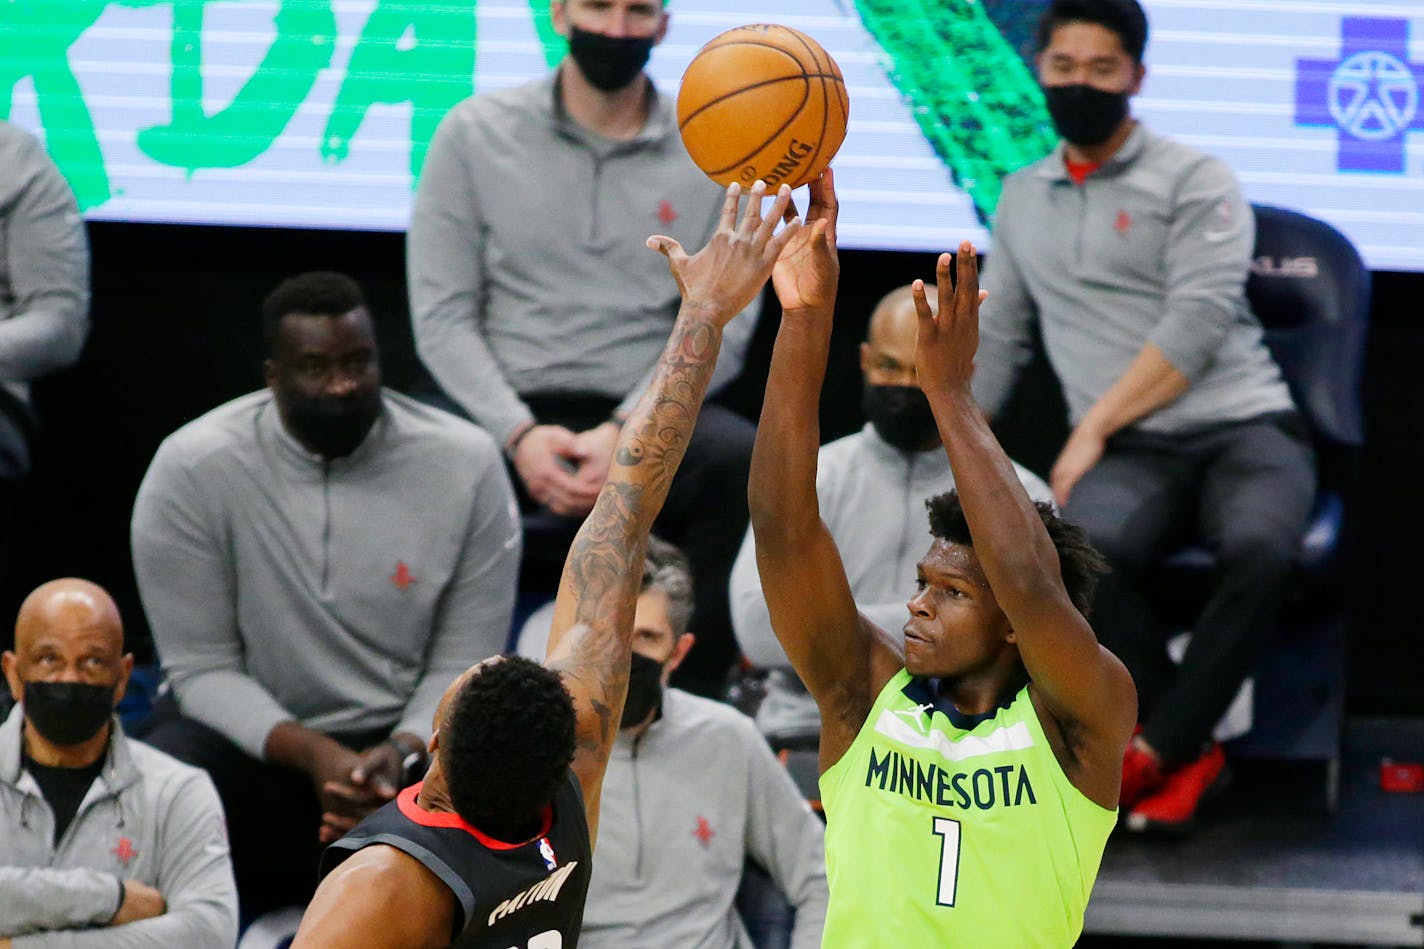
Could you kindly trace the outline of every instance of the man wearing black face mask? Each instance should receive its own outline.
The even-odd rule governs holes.
[[[407,244],[411,312],[417,351],[446,396],[505,448],[524,510],[545,542],[529,551],[526,581],[553,585],[566,543],[591,507],[606,477],[620,423],[645,389],[679,305],[679,291],[667,272],[641,245],[650,230],[672,235],[688,246],[701,246],[714,230],[723,192],[692,164],[677,133],[674,102],[656,90],[644,68],[671,21],[660,0],[557,0],[551,4],[552,26],[568,41],[569,55],[543,80],[474,96],[452,108],[432,140],[415,198]],[[750,422],[714,401],[705,407],[656,530],[688,551],[696,572],[698,644],[677,676],[686,687],[711,694],[736,657],[726,602],[726,578],[747,522],[746,481],[754,430]],[[760,305],[755,300],[725,331],[722,356],[710,390],[713,395],[738,374]]]
[[[319,849],[396,794],[423,765],[434,708],[448,683],[474,660],[502,651],[510,619],[520,543],[512,490],[497,447],[487,434],[463,420],[383,389],[374,329],[358,285],[338,273],[308,273],[282,283],[263,304],[267,388],[227,403],[172,434],[158,450],[135,503],[131,532],[136,576],[172,696],[160,701],[146,737],[152,744],[213,774],[233,828],[233,857],[246,913],[303,902],[313,892]]]
[[[636,603],[631,674],[621,727],[604,777],[598,845],[579,945],[585,949],[653,949],[695,945],[723,949],[746,945],[746,933],[732,905],[748,858],[764,869],[797,910],[790,945],[795,949],[819,948],[827,898],[822,826],[751,722],[731,707],[668,686],[667,680],[694,643],[687,626],[692,608],[689,562],[671,545],[652,537],[646,555],[642,591]]]
[[[909,285],[888,292],[873,311],[859,357],[864,384],[863,409],[868,421],[860,431],[822,446],[818,456],[817,487],[821,515],[837,543],[858,609],[883,629],[899,629],[907,620],[906,591],[912,588],[925,543],[925,500],[953,488],[955,482],[927,401],[917,382],[915,367],[916,315]],[[757,724],[774,744],[815,737],[821,729],[817,705],[793,672],[773,629],[757,571],[753,536],[749,530],[732,571],[730,591],[736,635],[746,657],[757,667],[770,669],[765,699],[758,710]],[[1020,480],[1034,500],[1051,500],[1049,486],[1031,470],[1015,465]]]
[[[986,276],[975,396],[991,418],[1005,404],[1018,369],[1030,358],[1035,321],[1068,405],[1073,430],[1049,475],[1065,517],[1083,526],[1115,569],[1099,588],[1093,624],[1104,645],[1125,661],[1137,684],[1143,728],[1125,757],[1121,801],[1129,830],[1189,828],[1201,800],[1224,784],[1224,757],[1210,735],[1253,664],[1255,647],[1273,627],[1314,496],[1314,464],[1305,429],[1243,292],[1253,243],[1253,217],[1230,170],[1221,162],[1151,132],[1131,116],[1127,102],[1141,88],[1148,22],[1137,0],[1053,0],[1040,23],[1038,69],[1050,113],[1064,141],[1055,153],[1005,179]],[[1186,537],[1197,536],[1218,554],[1218,581],[1198,619],[1180,672],[1170,662],[1143,590],[1153,566]]]
[[[113,712],[124,691],[134,659],[122,651],[122,627],[117,608],[104,590],[84,580],[60,579],[40,586],[24,601],[16,620],[14,652],[3,653],[3,668],[11,696],[20,703],[0,728],[0,935],[0,949],[89,944],[117,948],[163,945],[221,949],[232,946],[237,934],[237,902],[222,813],[215,790],[205,774],[125,736]]]

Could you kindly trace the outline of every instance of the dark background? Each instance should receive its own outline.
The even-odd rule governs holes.
[[[80,364],[37,384],[34,398],[44,421],[31,478],[15,507],[13,566],[0,590],[0,638],[9,643],[11,619],[23,594],[43,580],[62,575],[86,576],[113,591],[125,615],[130,643],[142,662],[152,656],[132,576],[126,537],[133,498],[156,446],[168,433],[223,401],[262,385],[258,307],[263,296],[282,278],[306,269],[335,269],[355,275],[365,286],[381,340],[387,384],[404,391],[424,378],[411,339],[405,298],[403,236],[391,233],[92,223],[93,276],[92,331]],[[1348,501],[1346,596],[1351,616],[1351,712],[1424,714],[1424,583],[1418,575],[1424,518],[1416,490],[1424,480],[1424,320],[1420,319],[1424,274],[1376,273],[1365,392],[1366,439]],[[859,378],[856,349],[871,307],[886,290],[933,273],[933,254],[846,251],[831,368],[822,402],[823,441],[858,427]],[[1065,432],[1062,403],[1042,365],[1030,373],[1000,424],[1000,436],[1016,459],[1045,475]],[[779,315],[770,298],[744,372],[725,400],[755,419]]]

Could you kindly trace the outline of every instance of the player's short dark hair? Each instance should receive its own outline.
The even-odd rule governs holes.
[[[438,754],[452,803],[458,815],[485,833],[511,842],[539,819],[542,810],[551,803],[573,760],[575,745],[575,716],[572,699],[558,673],[530,659],[510,654],[472,674],[451,700],[440,730]]]
[[[1119,38],[1124,49],[1138,65],[1142,62],[1148,38],[1148,23],[1146,15],[1138,0],[1054,0],[1039,18],[1037,34],[1037,49],[1040,53],[1048,46],[1056,29],[1068,23],[1083,22],[1099,25],[1115,33]]]
[[[1089,616],[1093,597],[1100,575],[1108,571],[1107,561],[1091,544],[1085,531],[1081,527],[1059,517],[1050,501],[1037,501],[1034,505],[1057,552],[1063,584],[1073,604],[1085,618]],[[957,492],[952,490],[926,500],[931,533],[935,537],[959,545],[973,547],[973,540]]]
[[[668,599],[668,619],[673,632],[679,636],[688,631],[693,605],[693,585],[689,561],[682,551],[675,546],[654,536],[650,536],[644,563],[640,592],[656,589],[663,591]]]
[[[274,355],[280,322],[286,315],[295,314],[338,317],[367,305],[361,287],[349,276],[337,272],[317,271],[303,273],[284,280],[265,298],[261,307],[263,340],[269,355]]]

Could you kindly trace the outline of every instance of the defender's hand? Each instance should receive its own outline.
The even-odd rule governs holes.
[[[772,283],[785,314],[803,310],[827,310],[833,307],[839,279],[839,265],[836,238],[838,208],[832,169],[827,168],[819,179],[810,183],[810,201],[805,219],[805,225],[789,240],[777,261],[772,274]]]
[[[746,208],[739,223],[737,217],[742,188],[736,183],[729,185],[718,227],[705,247],[690,258],[677,240],[657,234],[648,239],[647,246],[665,255],[686,306],[706,310],[720,328],[756,298],[786,244],[800,230],[800,220],[793,217],[777,233],[776,228],[790,203],[790,188],[782,184],[767,216],[762,216],[761,205],[766,185],[760,180],[752,185]]]
[[[936,271],[938,313],[931,311],[923,280],[915,280],[912,286],[912,295],[918,316],[918,328],[916,344],[916,366],[919,385],[923,391],[968,389],[973,372],[973,362],[978,340],[978,310],[988,293],[979,290],[975,248],[969,241],[963,241],[956,255],[940,254]],[[955,268],[955,280],[951,281],[951,267]]]

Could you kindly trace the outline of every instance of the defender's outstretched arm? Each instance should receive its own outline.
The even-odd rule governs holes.
[[[800,226],[794,219],[776,234],[776,227],[790,203],[790,191],[784,185],[764,218],[760,209],[765,186],[756,182],[739,224],[737,217],[740,187],[730,185],[718,228],[706,247],[690,258],[673,238],[650,237],[649,246],[665,254],[684,300],[651,385],[623,426],[610,472],[595,505],[572,544],[561,579],[545,664],[561,672],[574,700],[577,717],[577,747],[573,767],[583,789],[591,836],[596,836],[600,787],[626,695],[634,609],[640,586],[648,534],[664,502],[694,426],[715,365],[724,326],[761,291],[781,250]]]
[[[981,300],[974,247],[966,240],[956,256],[941,254],[937,268],[938,313],[930,311],[923,281],[915,281],[913,295],[919,319],[916,350],[918,382],[928,398],[948,456],[976,554],[995,597],[1009,619],[1022,660],[1032,680],[1035,695],[1060,726],[1064,742],[1083,767],[1068,773],[1080,790],[1107,808],[1116,807],[1122,753],[1136,718],[1135,688],[1123,664],[1102,646],[1064,588],[1058,554],[1039,515],[972,397],[970,382],[978,339],[978,311]]]
[[[899,646],[858,614],[834,540],[821,519],[815,485],[819,432],[819,397],[827,363],[839,269],[835,241],[837,206],[832,172],[827,170],[820,181],[812,184],[806,227],[791,241],[773,273],[773,283],[783,308],[754,449],[749,480],[749,505],[756,548],[756,560],[772,626],[791,663],[817,702],[822,716],[820,764],[823,771],[836,762],[853,741],[880,688],[901,665]]]

